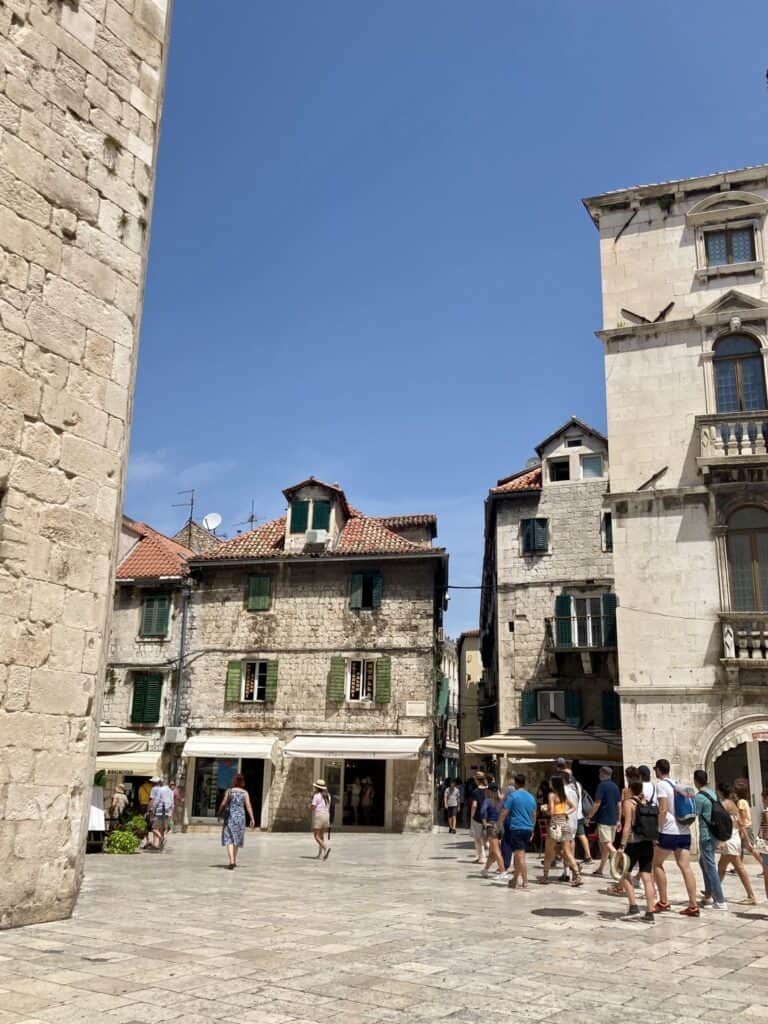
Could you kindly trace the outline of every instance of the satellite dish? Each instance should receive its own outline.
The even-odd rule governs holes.
[[[216,512],[207,514],[203,519],[202,522],[203,527],[210,532],[215,532],[216,528],[220,526],[222,522],[222,516]]]

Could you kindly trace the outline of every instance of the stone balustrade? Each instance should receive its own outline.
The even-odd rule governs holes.
[[[721,465],[738,461],[744,463],[768,462],[768,411],[734,412],[713,414],[696,417],[696,425],[700,439],[700,452],[699,465],[705,469],[711,465]]]
[[[727,660],[750,661],[750,667],[764,667],[768,669],[768,612],[730,612],[720,614],[723,640],[723,658]]]

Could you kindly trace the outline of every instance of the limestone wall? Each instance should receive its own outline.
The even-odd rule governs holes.
[[[74,905],[82,872],[84,838],[98,718],[127,447],[170,12],[168,0],[6,0],[0,6],[0,386],[0,744],[0,925],[10,926],[67,916]]]

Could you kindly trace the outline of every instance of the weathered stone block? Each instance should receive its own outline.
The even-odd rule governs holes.
[[[57,272],[60,266],[62,249],[60,240],[42,228],[18,216],[5,206],[0,204],[0,236],[3,246],[27,259],[40,264],[48,270]],[[5,198],[4,194],[0,191],[0,197]]]
[[[41,385],[26,374],[9,367],[0,372],[0,404],[19,410],[26,416],[34,417],[39,413],[41,397]]]

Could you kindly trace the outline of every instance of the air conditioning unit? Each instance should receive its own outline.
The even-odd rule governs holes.
[[[165,729],[164,740],[164,744],[180,744],[186,742],[187,736],[187,730],[186,726],[179,726],[175,727],[168,727]]]
[[[305,535],[305,548],[324,548],[328,541],[328,530],[308,530]]]
[[[436,632],[437,636],[437,641],[441,643],[445,641],[445,630],[443,627],[439,627]]]

